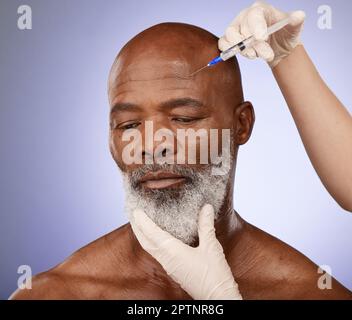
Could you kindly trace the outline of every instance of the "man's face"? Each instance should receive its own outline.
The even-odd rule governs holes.
[[[181,48],[177,51],[150,46],[146,43],[143,50],[129,49],[117,59],[112,70],[109,83],[110,119],[110,147],[113,157],[123,173],[126,192],[126,209],[128,213],[140,206],[161,227],[187,243],[192,242],[197,232],[197,218],[200,207],[206,203],[214,204],[215,214],[219,211],[224,199],[228,185],[230,170],[219,176],[212,175],[210,154],[222,150],[222,129],[231,130],[232,135],[237,128],[236,109],[234,92],[228,90],[231,79],[226,72],[220,72],[226,67],[220,65],[211,70],[206,70],[194,77],[187,76],[218,53],[216,47],[206,48],[197,56],[192,52]],[[142,164],[125,163],[123,153],[130,141],[123,141],[123,135],[133,129],[139,131],[141,139],[137,142],[142,150]],[[207,141],[207,149],[208,163],[201,162],[201,138],[196,139],[191,146],[188,139],[181,142],[178,136],[180,129],[188,129],[201,130]],[[147,134],[147,123],[152,124],[152,133],[167,129],[172,139],[155,141],[155,136]],[[174,164],[158,164],[155,158],[166,156],[174,160]],[[195,149],[196,159],[195,163],[189,165],[190,149]],[[216,145],[210,141],[210,130],[217,131]],[[177,164],[177,155],[184,151],[185,163]],[[227,150],[234,158],[237,147],[233,138],[232,143],[233,151]],[[146,164],[147,157],[152,158],[152,163]]]
[[[178,148],[181,142],[177,138],[177,130],[184,129],[205,130],[208,137],[210,137],[210,129],[218,130],[219,148],[221,147],[222,129],[233,130],[234,122],[232,101],[226,101],[229,94],[224,92],[222,87],[212,77],[212,70],[207,70],[193,78],[186,77],[200,65],[199,64],[174,60],[159,61],[151,57],[123,68],[110,92],[111,114],[110,118],[111,132],[111,149],[114,158],[123,171],[136,170],[136,165],[126,165],[121,154],[130,141],[123,141],[122,136],[127,129],[138,129],[141,133],[144,155],[155,154],[155,150],[162,141],[153,141],[153,149],[144,144],[147,139],[151,139],[150,135],[146,137],[146,120],[153,125],[153,133],[160,129],[168,129],[173,133],[174,139],[173,145],[174,157],[177,157]],[[184,147],[187,153],[189,140],[185,140]],[[194,147],[199,151],[200,147],[198,142]],[[208,143],[209,154],[212,144]],[[198,154],[197,164],[200,159]]]

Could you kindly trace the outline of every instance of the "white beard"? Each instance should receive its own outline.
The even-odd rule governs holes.
[[[131,174],[123,173],[123,179],[125,191],[125,210],[129,219],[133,211],[137,208],[141,209],[161,228],[180,240],[187,244],[192,244],[198,236],[198,214],[203,205],[207,203],[213,205],[214,209],[215,219],[217,218],[225,197],[229,180],[229,170],[223,175],[212,175],[211,170],[212,166],[208,166],[201,171],[178,165],[171,165],[166,164],[162,165],[144,165],[141,173],[138,169]],[[189,182],[179,189],[171,189],[150,190],[146,191],[136,185],[136,181],[144,174],[149,171],[162,170],[178,173],[190,178]]]

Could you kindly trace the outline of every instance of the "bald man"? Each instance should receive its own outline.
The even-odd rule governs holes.
[[[123,175],[126,194],[126,211],[128,215],[139,205],[160,227],[190,245],[197,246],[197,215],[203,203],[210,203],[214,206],[216,235],[223,248],[227,260],[244,299],[351,299],[351,293],[333,278],[331,289],[320,289],[318,285],[318,267],[306,257],[288,245],[244,221],[233,208],[234,177],[238,147],[249,139],[254,122],[254,113],[251,103],[244,102],[239,68],[236,60],[232,59],[191,77],[191,73],[218,54],[216,37],[205,30],[190,25],[174,23],[165,23],[151,27],[130,40],[119,53],[112,67],[109,79],[110,123],[110,147],[112,155]],[[48,271],[34,277],[32,290],[18,290],[12,295],[11,299],[192,299],[189,295],[167,275],[159,263],[142,248],[128,223],[79,250],[61,264]],[[123,151],[127,144],[122,138],[124,132],[133,129],[139,130],[145,139],[146,120],[152,121],[155,130],[165,127],[175,133],[179,129],[231,129],[231,166],[225,175],[211,176],[208,165],[202,164],[163,165],[155,164],[126,164],[123,158]],[[144,160],[151,151],[144,145],[142,154]]]

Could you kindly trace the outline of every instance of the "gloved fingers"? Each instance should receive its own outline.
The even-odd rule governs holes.
[[[306,15],[304,11],[300,10],[296,11],[295,11],[291,13],[290,14],[290,21],[291,19],[289,26],[295,27],[300,26],[304,22]]]
[[[259,6],[255,6],[248,11],[248,13],[246,21],[250,35],[254,35],[253,36],[256,40],[263,41],[267,40],[268,36],[267,35],[267,24],[265,16],[265,10],[263,7]]]
[[[247,48],[241,52],[242,55],[250,59],[254,59],[258,57],[257,56],[255,49],[254,51],[254,48],[250,47],[248,48]]]
[[[165,255],[165,254],[162,249],[150,241],[143,233],[137,225],[133,222],[131,222],[131,225],[134,233],[143,249],[147,252],[155,259],[161,264],[165,271],[169,274],[170,270],[168,270],[168,266],[172,266],[174,262],[175,261],[168,262],[173,258],[169,255]]]
[[[168,251],[167,248],[174,249],[183,245],[185,245],[181,241],[175,238],[167,232],[163,230],[158,226],[148,217],[144,211],[140,209],[137,209],[133,211],[134,222],[135,224],[143,235],[143,239],[149,247],[147,249],[151,248],[154,251],[157,247],[159,250]]]
[[[252,35],[251,27],[249,27],[249,24],[245,21],[249,18],[245,15],[242,20],[234,25],[231,25],[226,29],[224,37],[219,40],[219,49],[223,51],[236,44],[242,41]],[[249,10],[248,13],[254,11],[250,19],[255,21],[255,17],[262,14],[261,27],[258,28],[261,30],[264,28],[264,33],[266,33],[266,24],[261,7],[257,7]],[[250,59],[254,59],[258,57],[256,52],[253,48],[249,47],[242,51],[241,54],[246,57]],[[258,37],[264,38],[260,33],[260,31],[256,30],[257,33],[259,33]],[[263,23],[265,25],[263,28]]]
[[[230,27],[226,29],[224,37],[220,38],[218,44],[220,50],[223,51],[245,39],[245,36],[241,34],[233,28],[230,25]],[[253,59],[257,57],[256,54],[255,50],[251,48],[246,48],[245,50],[241,52],[242,55],[248,58]]]
[[[253,49],[256,51],[257,55],[266,61],[269,62],[273,61],[273,60],[275,56],[274,52],[271,47],[267,42],[263,41],[259,41],[254,44],[253,45]]]
[[[240,34],[241,40],[245,39],[251,36],[252,35],[248,24],[244,21],[240,26]],[[254,59],[257,58],[257,55],[255,50],[251,47],[248,47],[242,51],[241,54],[246,57],[250,59]]]
[[[231,46],[240,42],[246,38],[241,34],[240,34],[239,30],[237,30],[231,26],[227,28],[225,32],[225,36],[224,37],[227,42],[231,44]]]
[[[233,45],[228,41],[227,41],[225,37],[224,36],[222,37],[218,40],[218,47],[220,51],[224,51]]]
[[[235,44],[241,41],[231,43],[228,41],[223,37],[219,39],[218,43],[218,47],[220,51],[224,51],[226,50]],[[242,55],[248,58],[253,59],[257,57],[256,54],[255,50],[248,50],[252,48],[247,48],[241,52]]]
[[[240,33],[230,26],[230,27],[227,28],[225,32],[225,35],[219,39],[218,44],[219,50],[224,51],[228,49],[228,48],[241,41],[245,38],[239,34]]]
[[[215,235],[214,218],[214,210],[213,206],[209,204],[205,204],[202,208],[199,214],[198,223],[198,229],[199,241],[200,245],[210,242],[208,241],[217,237]]]
[[[136,223],[135,220],[134,213],[132,213],[132,215],[130,219],[130,223],[133,231],[138,241],[144,250],[150,253],[154,251],[155,251],[156,248],[150,240],[144,235],[142,231]]]

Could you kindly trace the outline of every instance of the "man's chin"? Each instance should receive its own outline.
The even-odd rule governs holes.
[[[138,193],[141,198],[149,206],[157,208],[161,206],[172,206],[174,209],[184,197],[185,193],[185,187],[168,187],[166,188],[141,188]]]

